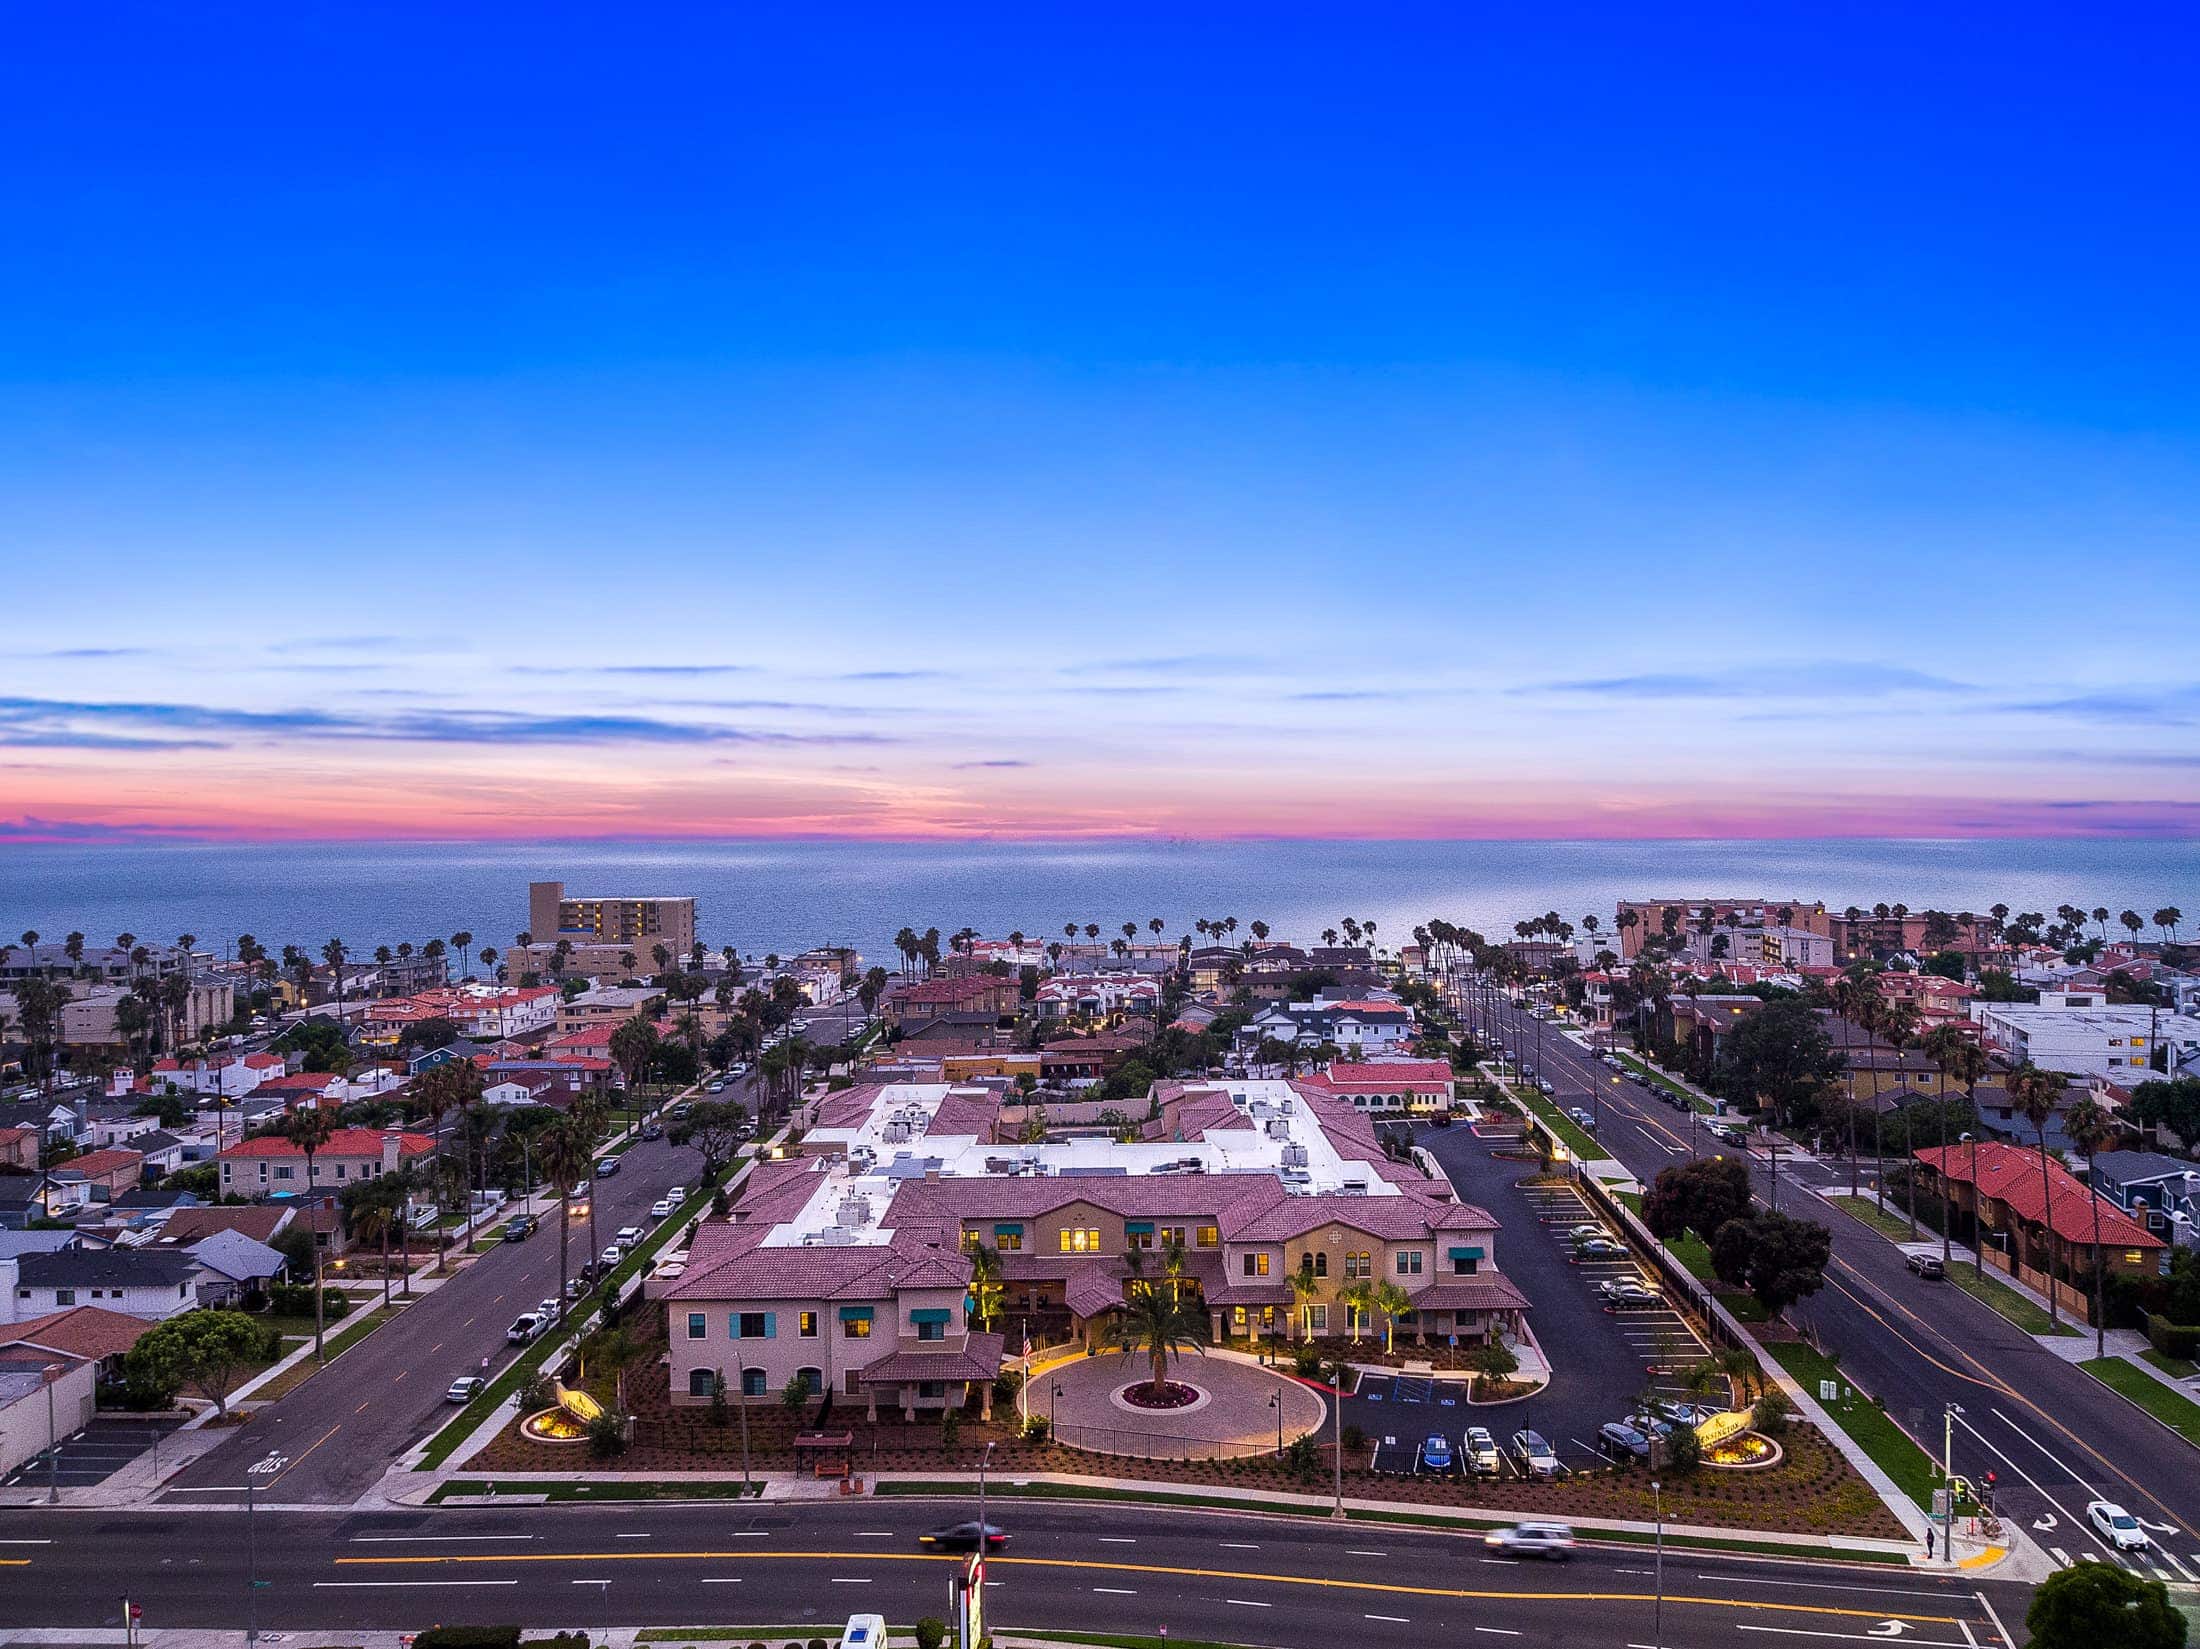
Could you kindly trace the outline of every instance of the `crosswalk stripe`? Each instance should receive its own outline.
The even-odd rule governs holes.
[[[2049,1546],[2048,1550],[2059,1566],[2068,1567],[2072,1561],[2069,1554],[2059,1547]]]

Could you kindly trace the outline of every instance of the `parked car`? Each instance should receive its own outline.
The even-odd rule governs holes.
[[[2151,1544],[2149,1537],[2134,1517],[2117,1503],[2096,1499],[2086,1505],[2086,1515],[2088,1520],[2106,1542],[2119,1551],[2147,1549]]]
[[[1614,1422],[1601,1426],[1596,1437],[1596,1444],[1600,1451],[1615,1460],[1647,1458],[1650,1452],[1650,1439],[1644,1432],[1629,1424]]]
[[[1478,1475],[1496,1475],[1501,1469],[1500,1452],[1493,1436],[1487,1428],[1476,1426],[1467,1429],[1463,1442],[1464,1461],[1468,1469]]]
[[[471,1401],[487,1389],[488,1381],[476,1376],[464,1376],[454,1381],[446,1391],[446,1402],[463,1405]]]
[[[1456,1463],[1451,1445],[1447,1437],[1441,1434],[1430,1434],[1421,1446],[1417,1469],[1446,1475],[1452,1471]]]
[[[510,1344],[524,1345],[530,1342],[540,1331],[542,1325],[536,1313],[528,1312],[520,1315],[508,1328],[507,1339]]]
[[[1004,1529],[988,1522],[981,1526],[977,1521],[971,1520],[942,1527],[918,1536],[920,1542],[949,1552],[969,1552],[978,1548],[982,1531],[983,1543],[988,1551],[997,1551],[1004,1547],[1009,1537]]]
[[[1635,1279],[1614,1279],[1599,1284],[1599,1292],[1611,1306],[1640,1308],[1654,1306],[1662,1302],[1658,1291]]]
[[[641,1227],[630,1225],[619,1228],[615,1235],[615,1244],[622,1253],[630,1251],[641,1242],[645,1233]]]
[[[640,1130],[640,1138],[647,1141],[663,1138],[664,1129],[661,1123],[653,1118],[644,1123]]]
[[[625,1255],[620,1247],[615,1243],[605,1248],[599,1258],[598,1263],[603,1270],[607,1272],[618,1265]]]
[[[1576,1124],[1586,1130],[1593,1130],[1596,1126],[1596,1119],[1593,1113],[1586,1108],[1576,1107],[1569,1109],[1567,1114]]]
[[[1723,1143],[1737,1147],[1744,1145],[1746,1138],[1746,1131],[1738,1125],[1728,1122],[1714,1122],[1708,1125],[1708,1131]]]
[[[1575,1255],[1576,1259],[1622,1259],[1627,1257],[1628,1251],[1624,1245],[1608,1238],[1591,1238],[1575,1243]]]
[[[1923,1253],[1912,1253],[1905,1256],[1906,1267],[1923,1280],[1941,1280],[1945,1275],[1944,1263],[1938,1255]]]
[[[1537,1079],[1536,1085],[1540,1092],[1547,1096],[1556,1095],[1556,1086],[1552,1079]]]
[[[1559,1561],[1567,1560],[1574,1543],[1574,1537],[1569,1525],[1548,1522],[1531,1522],[1490,1530],[1485,1536],[1485,1548],[1517,1556],[1537,1556]]]
[[[1537,1479],[1554,1479],[1563,1474],[1563,1468],[1550,1444],[1535,1431],[1524,1429],[1511,1434],[1510,1453],[1518,1469],[1526,1476]]]
[[[1645,1410],[1629,1415],[1625,1423],[1651,1437],[1661,1439],[1671,1436],[1676,1428],[1674,1422],[1658,1414]]]
[[[563,1314],[562,1302],[554,1297],[537,1302],[536,1313],[540,1325],[546,1328],[560,1318]]]
[[[726,1081],[722,1078],[712,1080],[706,1084],[705,1092],[716,1095],[725,1091]]]
[[[1590,1223],[1583,1223],[1570,1227],[1564,1234],[1567,1239],[1576,1243],[1591,1239],[1611,1239],[1611,1233],[1604,1225]]]
[[[658,1219],[663,1219],[670,1216],[676,1205],[673,1199],[668,1196],[657,1200],[651,1207],[651,1217]]]
[[[666,1194],[667,1199],[676,1207],[684,1200],[687,1194],[687,1188],[681,1184],[675,1184],[669,1188]]]
[[[509,1220],[504,1228],[503,1237],[506,1241],[522,1241],[533,1234],[536,1227],[532,1216],[520,1215]]]
[[[594,1177],[599,1179],[616,1175],[620,1171],[621,1158],[617,1156],[608,1156],[597,1161],[593,1169]]]

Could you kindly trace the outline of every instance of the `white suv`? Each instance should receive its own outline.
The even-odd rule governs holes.
[[[1566,1560],[1575,1542],[1570,1526],[1552,1522],[1525,1522],[1518,1525],[1490,1530],[1485,1537],[1486,1548],[1518,1556],[1538,1556],[1560,1561]]]

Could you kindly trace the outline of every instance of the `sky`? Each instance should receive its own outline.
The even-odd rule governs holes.
[[[0,841],[316,837],[764,836],[1563,837],[2200,834],[2200,145],[2193,126],[2200,23],[2170,7],[643,7],[30,7],[12,13],[0,91]]]

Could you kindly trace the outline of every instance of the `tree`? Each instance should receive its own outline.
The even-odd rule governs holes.
[[[440,1211],[445,1188],[443,1116],[454,1110],[462,1111],[480,1097],[484,1089],[482,1071],[469,1060],[453,1059],[430,1069],[413,1084],[418,1098],[430,1119],[437,1159],[437,1176],[434,1190]],[[447,1266],[448,1227],[438,1220],[438,1273]]]
[[[974,1313],[982,1330],[988,1330],[1004,1296],[1004,1273],[999,1250],[980,1243],[970,1250],[972,1273],[968,1291]]]
[[[2092,1213],[2092,1313],[2096,1330],[2096,1357],[2105,1357],[2105,1319],[2103,1295],[2106,1269],[2101,1252],[2101,1198],[2095,1171],[2096,1156],[2114,1135],[2115,1126],[2108,1113],[2089,1095],[2072,1106],[2065,1120],[2065,1132],[2086,1160],[2088,1197]]]
[[[1720,1156],[1675,1164],[1660,1171],[1645,1198],[1642,1211],[1644,1222],[1655,1235],[1670,1240],[1691,1229],[1699,1235],[1716,1232],[1731,1220],[1747,1218],[1752,1204],[1748,1170],[1742,1161]]]
[[[2200,1077],[2181,1076],[2167,1079],[2153,1079],[2139,1084],[2135,1090],[2132,1114],[2135,1120],[2148,1127],[2166,1129],[2177,1137],[2188,1155],[2200,1147]]]
[[[674,1121],[667,1131],[667,1137],[674,1146],[693,1146],[702,1156],[702,1178],[709,1179],[733,1159],[740,1143],[740,1129],[747,1122],[748,1111],[739,1103],[707,1100],[692,1103],[687,1115]]]
[[[463,1033],[461,1027],[444,1016],[434,1016],[405,1026],[399,1037],[399,1047],[409,1050],[432,1051],[447,1047],[459,1040]]]
[[[1723,1097],[1748,1108],[1769,1110],[1776,1125],[1807,1119],[1844,1067],[1816,1013],[1799,998],[1768,1003],[1742,1017],[1726,1036],[1712,1074],[1711,1087]]]
[[[1133,1288],[1111,1328],[1111,1340],[1122,1355],[1144,1354],[1148,1359],[1151,1375],[1149,1391],[1153,1400],[1159,1402],[1166,1390],[1169,1361],[1186,1348],[1203,1355],[1207,1316],[1203,1307],[1191,1306],[1155,1284],[1145,1283]]]
[[[2066,1079],[2058,1072],[2049,1071],[2028,1062],[2015,1068],[2004,1078],[2004,1088],[2012,1108],[2034,1126],[2042,1192],[2042,1224],[2046,1233],[2046,1264],[2042,1267],[2050,1282],[2045,1292],[2051,1324],[2060,1322],[2054,1287],[2056,1248],[2056,1235],[2051,1216],[2053,1198],[2045,1129],[2066,1086]]]
[[[1311,1304],[1319,1289],[1319,1283],[1315,1274],[1312,1253],[1302,1255],[1300,1267],[1290,1274],[1287,1280],[1293,1303],[1295,1316],[1299,1322],[1301,1339],[1311,1340]]]
[[[282,1129],[285,1136],[304,1155],[307,1211],[310,1220],[318,1200],[315,1189],[314,1166],[316,1156],[335,1132],[334,1120],[318,1105],[293,1110],[284,1118]],[[320,1242],[312,1242],[315,1322],[315,1359],[317,1363],[325,1362],[324,1335],[325,1309]]]
[[[2032,1649],[2184,1649],[2187,1639],[2187,1620],[2169,1601],[2166,1586],[2107,1563],[2083,1562],[2057,1571],[2038,1586],[2024,1620]]]
[[[186,1385],[214,1404],[218,1415],[226,1415],[227,1394],[245,1368],[266,1358],[273,1332],[238,1310],[191,1310],[153,1325],[125,1355],[124,1368],[131,1383],[144,1389],[174,1391]]]
[[[1393,1281],[1386,1279],[1374,1285],[1371,1294],[1371,1304],[1385,1318],[1385,1351],[1393,1349],[1396,1322],[1399,1316],[1413,1309],[1413,1300],[1403,1287]]]
[[[570,1199],[575,1189],[589,1181],[593,1168],[593,1137],[579,1120],[566,1114],[547,1130],[539,1147],[544,1173],[558,1192],[559,1298],[565,1299],[570,1276],[568,1254],[570,1227]]]
[[[1831,1252],[1830,1232],[1825,1225],[1768,1210],[1751,1217],[1729,1220],[1711,1238],[1711,1255],[1715,1275],[1732,1285],[1747,1288],[1768,1312],[1776,1314],[1822,1287]]]
[[[1468,1360],[1479,1378],[1478,1395],[1485,1397],[1492,1395],[1490,1387],[1505,1381],[1520,1368],[1517,1356],[1502,1340],[1492,1337],[1474,1350]]]
[[[638,1014],[613,1029],[608,1045],[610,1056],[618,1066],[629,1089],[635,1088],[655,1060],[659,1041],[654,1025],[647,1016]]]
[[[1361,1279],[1349,1283],[1337,1292],[1337,1299],[1347,1310],[1351,1339],[1355,1345],[1374,1308],[1374,1286],[1370,1280]]]

